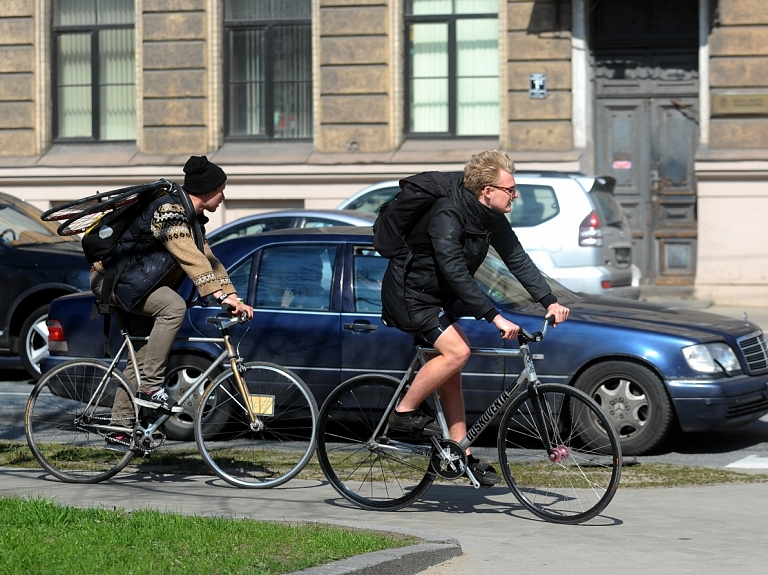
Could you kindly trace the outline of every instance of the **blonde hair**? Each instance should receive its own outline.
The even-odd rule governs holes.
[[[464,168],[464,187],[478,197],[484,188],[489,185],[496,183],[500,169],[514,175],[515,168],[514,163],[510,158],[507,153],[499,150],[487,150],[472,156],[470,160]]]

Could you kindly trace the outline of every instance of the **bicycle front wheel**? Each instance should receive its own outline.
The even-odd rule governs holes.
[[[554,523],[573,524],[586,521],[598,515],[611,501],[618,487],[622,464],[622,457],[618,435],[603,411],[589,396],[570,386],[558,384],[538,384],[538,396],[542,411],[541,422],[537,416],[528,389],[514,400],[501,418],[498,440],[499,461],[505,480],[521,504],[538,517]],[[584,434],[588,430],[594,430],[596,425],[602,432],[597,436]],[[549,454],[544,443],[547,436],[554,455]]]
[[[34,456],[43,468],[62,481],[74,483],[95,483],[114,476],[128,464],[133,456],[133,451],[117,452],[105,448],[105,436],[109,433],[112,408],[115,397],[119,394],[126,394],[128,401],[136,395],[132,385],[120,371],[109,372],[109,367],[97,361],[74,360],[62,364],[43,375],[33,389],[27,404],[25,415],[25,429],[28,444]],[[132,422],[126,422],[127,426],[132,427]]]
[[[220,375],[204,392],[195,417],[195,438],[202,458],[217,475],[232,485],[245,488],[267,488],[281,485],[297,475],[306,465],[314,452],[318,408],[313,395],[305,383],[291,371],[278,365],[261,362],[245,363],[241,375],[249,395],[243,398],[231,369]],[[257,416],[257,423],[251,422],[248,410],[249,403]]]
[[[362,375],[350,379],[335,389],[328,397],[321,410],[318,432],[318,459],[323,473],[338,493],[361,508],[372,510],[398,510],[418,500],[431,486],[434,476],[430,471],[430,445],[411,446],[393,441],[384,434],[386,427],[381,428],[380,435],[374,437],[374,432],[399,384],[397,379],[381,375]]]

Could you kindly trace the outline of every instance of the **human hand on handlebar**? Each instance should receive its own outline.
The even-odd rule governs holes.
[[[569,315],[569,308],[563,306],[556,302],[548,305],[546,317],[554,316],[554,323],[551,325],[555,328],[557,324],[566,321]]]
[[[237,296],[237,294],[228,294],[226,298],[221,301],[221,306],[232,314],[230,315],[241,317],[239,316],[245,317],[249,320],[253,320],[253,308],[240,300]]]
[[[493,323],[499,330],[500,335],[502,339],[514,339],[517,335],[520,329],[518,325],[508,320],[499,314],[494,318]]]

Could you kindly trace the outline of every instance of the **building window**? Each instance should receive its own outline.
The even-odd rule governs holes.
[[[312,138],[312,93],[311,0],[227,0],[225,5],[226,113],[227,136],[231,139],[242,138],[292,139]]]
[[[58,0],[53,3],[53,69],[55,90],[53,94],[54,110],[54,138],[61,140],[106,141],[128,141],[136,139],[134,21],[134,0]]]
[[[406,131],[411,135],[448,136],[494,136],[499,134],[500,115],[499,94],[498,0],[405,0],[406,50]]]

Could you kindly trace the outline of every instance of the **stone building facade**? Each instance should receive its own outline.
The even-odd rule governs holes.
[[[616,177],[616,193],[632,223],[636,252],[648,284],[693,286],[697,295],[723,304],[768,305],[768,254],[763,216],[768,210],[768,17],[761,0],[633,0],[621,3],[583,0],[252,0],[282,23],[294,5],[306,27],[306,56],[303,61],[306,125],[293,131],[296,137],[275,137],[274,130],[295,128],[296,119],[267,98],[266,123],[258,137],[237,132],[233,103],[239,93],[234,71],[243,54],[236,41],[241,24],[222,0],[6,0],[0,3],[0,188],[44,208],[94,192],[164,177],[178,179],[187,156],[206,154],[229,173],[226,206],[215,215],[214,226],[253,212],[279,208],[331,208],[367,184],[432,169],[460,169],[472,153],[493,147],[508,150],[520,169],[578,171]],[[101,9],[111,3],[130,13],[132,61],[121,69],[132,83],[128,138],[67,137],[63,104],[67,89],[78,90],[61,63],[63,32],[82,33],[78,27],[63,28],[59,9]],[[452,115],[446,129],[418,131],[419,106],[432,96],[417,83],[431,78],[414,53],[439,37],[428,35],[443,24],[449,32],[445,46],[459,54],[447,75],[456,82],[445,97],[452,114],[461,116],[462,70],[477,68],[475,87],[492,86],[474,96],[480,116],[492,108],[498,119],[485,133],[468,133]],[[452,26],[476,9],[485,20],[465,43]],[[283,61],[274,57],[273,72],[278,82]],[[490,79],[479,76],[491,68]]]

